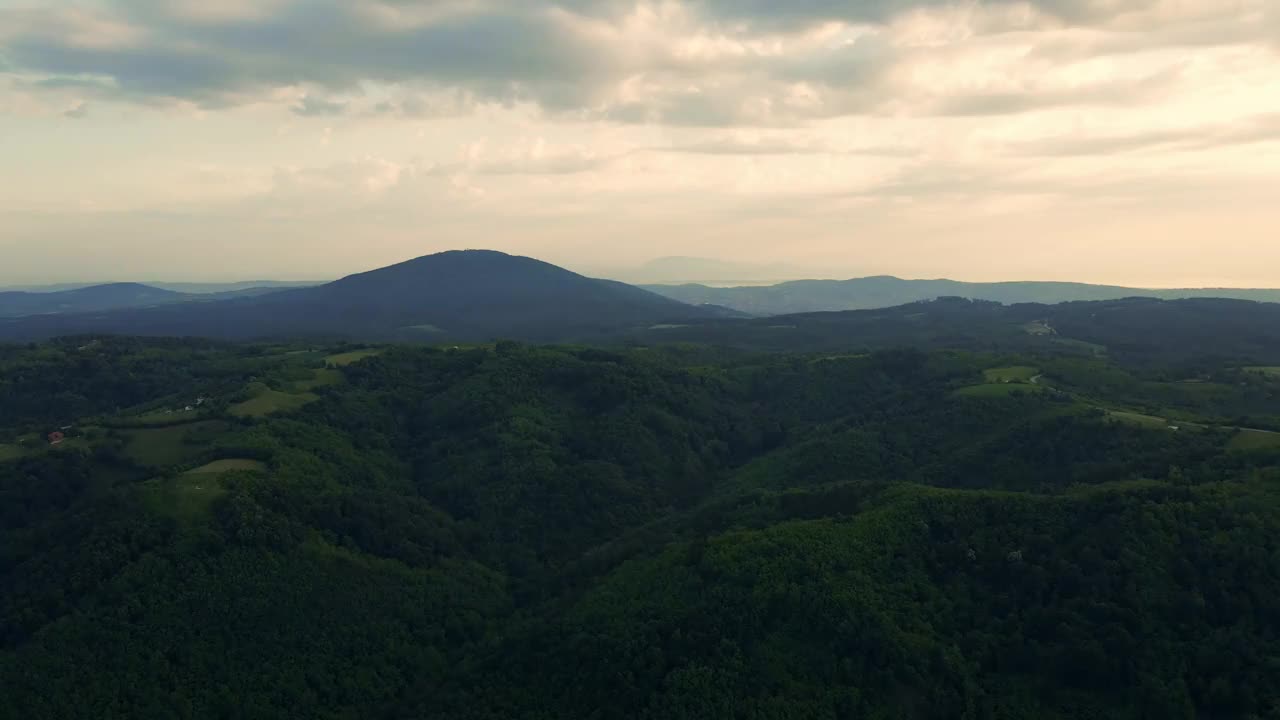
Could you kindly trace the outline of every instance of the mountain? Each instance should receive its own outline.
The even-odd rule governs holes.
[[[31,292],[0,292],[0,317],[14,317],[50,313],[80,313],[101,311],[127,307],[151,306],[187,300],[186,294],[135,283],[114,283],[69,290],[43,293]]]
[[[720,316],[719,312],[693,307],[623,283],[588,278],[538,260],[491,251],[469,250],[439,253],[313,287],[280,291],[264,296],[97,313],[23,318],[0,323],[0,338],[26,339],[78,334],[114,334],[200,336],[232,339],[313,336],[419,340],[488,340],[496,337],[533,340],[569,340],[584,337],[598,337],[661,323]]]
[[[282,289],[312,287],[324,283],[320,281],[288,281],[266,280],[252,280],[248,281],[226,282],[152,282],[148,284],[154,287],[185,293],[194,294],[260,293]]]
[[[1147,289],[1065,282],[1017,282],[973,283],[948,280],[906,280],[887,275],[845,280],[801,280],[766,286],[713,287],[703,284],[669,285],[643,285],[648,290],[689,304],[715,304],[756,315],[776,315],[796,313],[884,308],[941,297],[960,297],[1011,304],[1114,300],[1130,297],[1150,297],[1164,299],[1199,298],[1224,298],[1280,303],[1280,290],[1211,288],[1193,289]]]

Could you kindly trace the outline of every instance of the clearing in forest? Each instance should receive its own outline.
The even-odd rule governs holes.
[[[214,461],[189,471],[184,475],[213,475],[236,471],[265,472],[267,468],[265,464],[257,460],[245,459],[224,459]]]
[[[382,349],[367,349],[331,355],[325,358],[325,362],[327,366],[342,367],[353,364],[361,360],[378,355],[382,353]]]
[[[250,399],[230,407],[228,411],[231,415],[238,417],[262,417],[273,413],[298,409],[310,402],[317,400],[319,396],[309,393],[293,394],[267,389],[260,392]]]
[[[155,480],[148,483],[150,501],[156,505],[158,510],[178,519],[191,521],[207,516],[213,501],[225,493],[225,489],[222,485],[217,474],[185,474],[174,478],[163,480]]]
[[[303,393],[309,392],[318,388],[337,385],[343,382],[344,377],[340,371],[332,368],[315,369],[313,379],[296,381],[291,384],[292,391]]]
[[[1039,373],[1039,369],[1029,366],[1012,366],[988,369],[983,372],[988,383],[1030,383]]]
[[[1273,449],[1280,448],[1280,433],[1251,429],[1241,429],[1230,441],[1228,448],[1234,451],[1243,451]]]
[[[1168,420],[1159,417],[1126,411],[1108,410],[1107,417],[1117,422],[1136,426],[1156,429],[1158,428],[1162,429],[1169,428],[1171,424]]]
[[[998,382],[969,386],[956,390],[954,395],[961,397],[981,397],[985,398],[996,397],[1006,397],[1019,393],[1046,393],[1046,387],[1027,383],[1009,382]]]
[[[226,422],[205,421],[167,427],[130,430],[125,433],[129,439],[124,449],[125,454],[140,464],[157,467],[179,464],[192,459],[206,448],[208,439],[227,428]]]

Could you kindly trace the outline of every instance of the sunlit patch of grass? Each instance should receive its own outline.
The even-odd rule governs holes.
[[[232,406],[227,411],[232,415],[238,417],[262,417],[279,412],[295,410],[319,398],[315,395],[310,393],[291,394],[274,390],[265,390],[250,399]]]
[[[129,439],[124,449],[125,454],[140,464],[156,467],[161,467],[178,464],[190,460],[206,449],[205,443],[188,443],[188,436],[192,433],[206,433],[213,434],[226,429],[226,422],[207,421],[166,427],[130,430],[125,433]]]
[[[326,365],[337,367],[343,367],[360,361],[367,358],[379,355],[383,352],[381,349],[367,349],[331,355],[325,358]]]
[[[1241,429],[1232,439],[1227,447],[1231,450],[1236,451],[1268,450],[1280,448],[1280,433],[1249,429]]]
[[[215,475],[234,471],[265,472],[267,468],[265,464],[257,460],[245,459],[224,459],[214,461],[184,473],[188,475]]]
[[[984,376],[988,383],[1028,383],[1039,374],[1038,369],[1030,366],[1010,366],[1012,367],[993,368],[984,371]]]
[[[975,385],[957,389],[954,394],[959,397],[980,397],[984,398],[1001,397],[1007,397],[1020,393],[1035,394],[1047,391],[1043,386],[1020,383],[1007,383],[1001,382]]]
[[[1107,413],[1107,417],[1117,422],[1145,428],[1158,429],[1169,429],[1170,423],[1167,419],[1149,415],[1125,411],[1109,410]]]

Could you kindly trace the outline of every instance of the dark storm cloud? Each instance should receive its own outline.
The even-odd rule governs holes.
[[[150,3],[137,7],[118,1],[112,20],[141,24],[143,39],[111,45],[77,42],[56,23],[29,19],[27,31],[15,33],[3,46],[3,54],[23,70],[65,76],[90,75],[112,78],[121,95],[186,99],[213,106],[236,102],[237,96],[280,86],[309,83],[333,89],[352,89],[362,81],[421,82],[443,86],[465,86],[482,97],[504,100],[533,99],[552,105],[570,105],[582,101],[581,92],[602,65],[596,50],[534,3],[512,11],[450,16],[433,23],[400,27],[381,24],[369,12],[369,3],[325,0],[293,3],[264,18],[213,23],[158,16]]]

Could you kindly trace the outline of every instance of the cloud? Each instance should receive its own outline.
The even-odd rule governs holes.
[[[708,20],[716,23],[745,26],[755,30],[797,30],[829,23],[878,24],[915,11],[944,9],[961,3],[951,0],[791,0],[784,2],[773,0],[691,0],[684,5]],[[1031,0],[991,0],[990,5],[1019,9],[1027,7],[1060,23],[1088,24],[1101,22],[1156,5],[1158,0]],[[633,4],[619,0],[565,0],[561,5],[582,12],[606,15],[630,8]]]
[[[272,88],[306,84],[337,90],[356,88],[362,81],[413,82],[439,86],[465,86],[486,97],[510,101],[528,94],[550,104],[579,102],[581,88],[600,63],[591,61],[596,50],[568,28],[558,14],[547,8],[444,16],[430,23],[400,25],[371,11],[385,5],[361,0],[309,0],[284,4],[272,15],[245,19],[232,15],[215,23],[141,11],[126,2],[111,3],[116,13],[9,11],[0,20],[20,20],[0,38],[6,56],[19,67],[58,76],[94,75],[111,78],[123,96],[185,99],[213,107],[241,102]],[[97,41],[100,28],[110,28],[110,42]]]
[[[1151,151],[1197,151],[1265,142],[1280,142],[1280,113],[1252,117],[1228,124],[1157,129],[1129,133],[1086,136],[1076,132],[1069,136],[1049,138],[1026,143],[1013,144],[1010,148],[1010,154],[1033,157],[1110,156],[1115,154]]]
[[[89,105],[83,101],[78,103],[73,107],[63,112],[63,115],[68,118],[75,119],[85,118],[89,112]]]
[[[174,101],[214,110],[266,103],[303,118],[445,118],[485,112],[492,108],[518,108],[541,121],[657,125],[679,129],[812,128],[829,119],[852,117],[963,119],[1030,116],[1080,108],[1129,110],[1164,105],[1171,97],[1207,86],[1204,74],[1231,70],[1206,56],[1170,51],[1190,46],[1247,45],[1273,59],[1280,12],[1271,0],[962,0],[791,0],[525,0],[229,0],[213,4],[192,0],[100,0],[77,9],[0,10],[0,55],[10,67],[10,79],[31,92],[49,91],[51,112],[62,112],[70,101],[131,102],[155,108]],[[799,154],[806,150],[795,147],[720,148],[721,154]],[[704,139],[704,155],[717,151]]]
[[[922,66],[945,64],[963,52],[980,59],[1013,41],[1028,47],[997,72],[1074,62],[1101,52],[1130,52],[1188,42],[1274,42],[1278,23],[1264,0],[1229,0],[1230,8],[1203,0],[1043,0],[975,3],[946,0],[640,0],[528,0],[519,3],[482,0],[236,0],[214,3],[185,0],[103,0],[93,9],[0,10],[0,54],[11,67],[44,83],[85,83],[101,99],[147,103],[185,101],[210,109],[277,100],[282,89],[299,101],[290,108],[302,117],[360,112],[426,116],[464,112],[479,105],[532,103],[547,113],[618,122],[698,127],[800,125],[815,119],[866,113],[1009,114],[1062,105],[1131,103],[1132,89],[1102,78],[1070,87],[946,88],[940,96]],[[355,103],[371,84],[392,89],[394,97]],[[444,108],[413,99],[451,95],[456,99]]]
[[[939,97],[929,108],[929,112],[936,115],[971,116],[1007,115],[1054,107],[1098,105],[1122,106],[1145,104],[1157,99],[1169,91],[1179,77],[1178,71],[1165,71],[1134,79],[1110,79],[1074,87],[1046,82],[1033,82],[1019,91],[962,92]]]
[[[757,156],[784,155],[822,155],[826,156],[863,155],[890,157],[907,157],[915,153],[916,149],[903,145],[891,145],[839,146],[825,141],[809,139],[792,139],[784,136],[764,137],[719,136],[682,144],[650,148],[654,152],[698,155]]]
[[[294,114],[304,117],[321,117],[342,115],[347,110],[349,103],[341,101],[335,101],[317,97],[307,94],[298,103],[291,108]]]

